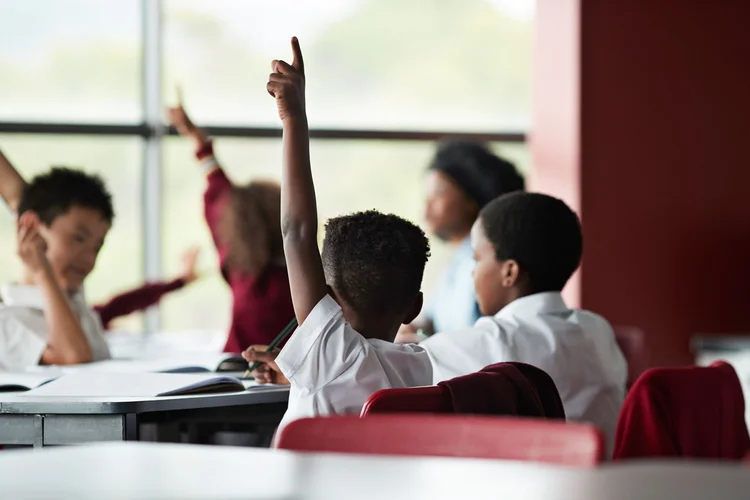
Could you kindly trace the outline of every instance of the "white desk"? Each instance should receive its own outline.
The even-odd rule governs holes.
[[[143,424],[159,424],[161,429],[172,429],[157,440],[177,441],[173,429],[176,423],[202,422],[277,425],[286,409],[289,389],[277,388],[256,388],[244,392],[185,396],[142,398],[127,397],[105,398],[32,397],[0,393],[0,445],[32,445],[36,446],[74,444],[101,441],[139,440],[139,431]]]
[[[3,498],[22,499],[40,498],[71,499],[280,499],[433,500],[448,499],[455,500],[487,498],[507,500],[666,500],[747,499],[750,494],[750,470],[739,465],[649,462],[639,464],[610,466],[600,469],[574,469],[529,463],[459,459],[387,457],[323,454],[308,455],[272,450],[143,443],[114,443],[88,446],[0,452],[0,489]]]

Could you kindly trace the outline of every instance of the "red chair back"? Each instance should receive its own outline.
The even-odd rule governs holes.
[[[445,415],[393,415],[373,415],[367,418],[348,416],[310,418],[293,421],[282,430],[277,443],[278,448],[302,452],[327,452],[411,456],[433,456],[531,461],[583,467],[593,466],[603,461],[604,441],[601,433],[594,426],[555,421],[501,417]]]
[[[648,354],[646,346],[646,341],[644,332],[639,328],[632,326],[621,326],[613,326],[616,341],[627,362],[628,370],[627,387],[630,388],[637,379],[648,367]]]
[[[387,389],[379,390],[371,395],[365,403],[361,412],[362,417],[375,414],[392,413],[453,413],[453,408],[448,391],[443,386],[430,386],[426,387]]]
[[[618,421],[613,459],[617,460],[642,458],[671,457],[710,459],[741,460],[750,449],[750,438],[745,420],[744,399],[741,384],[732,366],[723,362],[718,362],[708,367],[655,368],[648,370],[636,381],[625,400]]]
[[[361,416],[388,413],[448,413],[498,415],[565,419],[564,409],[555,384],[546,372],[534,366],[516,362],[505,362],[487,366],[478,372],[441,382],[436,386],[412,388],[386,389],[378,391],[370,396],[363,407]]]

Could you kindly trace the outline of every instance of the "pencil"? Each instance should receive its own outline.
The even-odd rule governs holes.
[[[294,330],[297,325],[297,320],[295,316],[273,340],[269,345],[266,350],[266,352],[271,351],[277,347],[279,343],[283,341]],[[247,378],[251,376],[251,372],[257,368],[260,363],[256,361],[247,369],[242,378]]]

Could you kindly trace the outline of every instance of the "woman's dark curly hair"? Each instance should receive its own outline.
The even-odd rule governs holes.
[[[233,186],[228,202],[223,211],[219,227],[219,236],[228,247],[227,264],[234,271],[257,276],[271,263],[284,264],[283,242],[280,226],[280,185],[274,181],[257,180],[243,186]]]

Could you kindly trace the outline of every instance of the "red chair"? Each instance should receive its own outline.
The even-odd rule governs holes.
[[[349,416],[309,418],[293,421],[282,430],[277,443],[277,448],[303,452],[326,452],[410,456],[433,456],[531,461],[583,467],[594,466],[602,461],[604,452],[604,441],[601,433],[594,426],[536,419],[448,415],[377,415],[364,418]]]
[[[394,413],[453,413],[453,408],[448,391],[441,386],[424,387],[380,390],[372,394],[365,403],[361,412],[362,417],[375,414]]]
[[[540,369],[527,364],[515,362],[507,362],[490,365],[477,372],[439,383],[438,386],[400,389],[387,389],[378,391],[370,396],[363,407],[361,416],[388,413],[450,413],[495,415],[565,419],[564,409],[555,385],[547,373]]]
[[[636,381],[625,400],[619,418],[615,440],[613,460],[662,457],[675,457],[709,459],[740,460],[750,449],[750,438],[745,420],[744,399],[741,385],[733,366],[723,362],[717,362],[708,367],[658,368],[648,370]]]
[[[628,367],[627,387],[630,388],[637,379],[648,367],[648,354],[646,346],[645,333],[640,329],[633,326],[620,326],[613,326],[616,341],[626,360]]]

